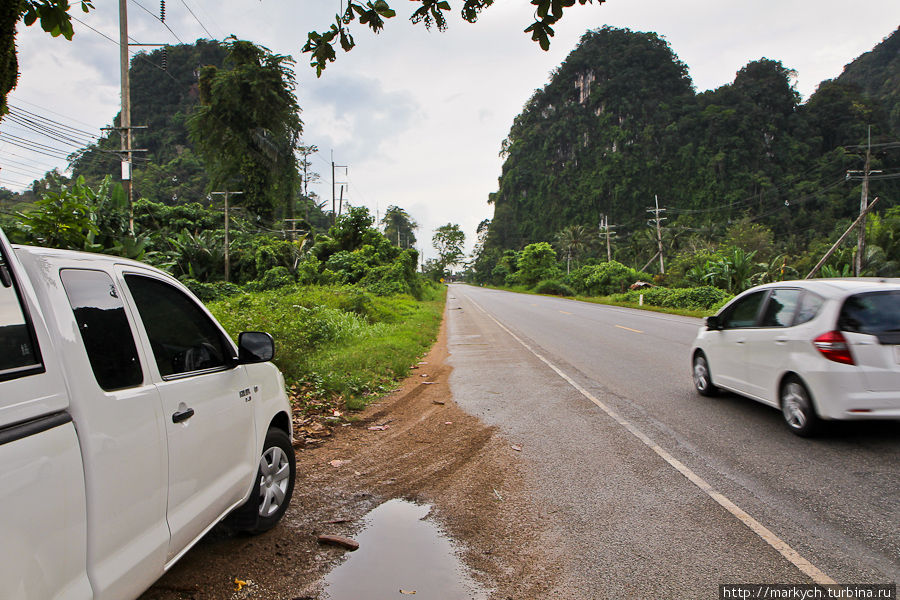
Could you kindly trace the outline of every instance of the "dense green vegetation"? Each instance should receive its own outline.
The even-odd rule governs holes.
[[[301,179],[314,177],[305,158],[315,148],[300,145],[300,124],[289,60],[250,43],[231,39],[223,43],[199,41],[193,46],[167,47],[168,71],[162,72],[149,61],[135,60],[132,66],[133,121],[150,124],[135,134],[135,146],[147,149],[134,169],[134,204],[130,207],[123,186],[113,179],[119,174],[117,133],[72,156],[72,178],[51,171],[26,194],[3,193],[0,225],[13,242],[113,254],[141,260],[171,272],[208,304],[232,335],[244,330],[267,330],[276,338],[277,360],[297,402],[304,406],[361,408],[367,399],[392,387],[435,340],[444,302],[444,290],[417,273],[418,253],[414,248],[416,223],[401,207],[391,206],[379,230],[366,208],[350,207],[333,220],[315,200],[301,192]],[[227,235],[221,197],[214,201],[207,193],[228,188],[245,192],[232,198]],[[162,60],[164,50],[156,50],[150,60]]]
[[[494,207],[493,219],[479,226],[479,240],[467,277],[478,283],[533,286],[543,280],[559,280],[579,294],[601,294],[598,276],[590,280],[580,269],[615,263],[634,272],[622,280],[643,280],[670,287],[713,285],[732,294],[762,281],[805,276],[858,214],[869,131],[872,143],[870,169],[880,172],[869,181],[869,198],[879,196],[880,204],[866,222],[867,242],[863,275],[898,276],[900,261],[900,161],[898,89],[900,30],[848,67],[838,79],[823,82],[806,104],[792,86],[793,72],[776,60],[763,59],[747,64],[728,85],[697,95],[684,65],[660,36],[607,27],[587,33],[543,88],[536,91],[515,120],[501,149],[505,160],[497,191],[488,200]],[[835,252],[819,275],[852,274],[856,248],[852,241]],[[537,250],[541,255],[537,271],[533,264]],[[657,197],[661,212],[650,212]],[[663,265],[656,256],[661,244]]]
[[[282,371],[298,400],[319,401],[341,397],[348,408],[360,409],[369,398],[391,390],[395,381],[403,377],[436,339],[444,305],[444,288],[428,285],[423,300],[419,302],[406,294],[380,298],[355,286],[295,286],[254,294],[237,294],[210,304],[210,309],[230,333],[261,330],[270,332],[277,341],[275,362]]]

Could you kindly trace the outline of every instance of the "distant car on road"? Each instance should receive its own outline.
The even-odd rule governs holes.
[[[702,326],[691,348],[693,382],[698,393],[705,396],[713,395],[721,388],[781,409],[787,428],[803,437],[814,435],[824,420],[900,419],[900,280],[856,278],[788,281],[757,286],[737,296]]]

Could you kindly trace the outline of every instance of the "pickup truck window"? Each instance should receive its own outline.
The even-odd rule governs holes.
[[[225,367],[230,363],[233,352],[220,330],[199,306],[190,298],[175,287],[154,278],[131,274],[126,274],[125,278],[149,338],[161,376],[167,377]]]
[[[35,341],[31,325],[26,317],[26,312],[22,307],[13,278],[2,252],[0,252],[0,381],[44,371],[38,347]]]
[[[96,379],[101,388],[108,391],[137,386],[143,383],[143,375],[133,335],[118,291],[110,276],[102,271],[74,269],[64,269],[59,273],[76,320]]]

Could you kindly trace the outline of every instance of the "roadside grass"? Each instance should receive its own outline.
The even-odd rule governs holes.
[[[715,314],[725,302],[719,303],[709,309],[693,309],[656,306],[646,303],[642,305],[638,302],[629,301],[618,299],[613,296],[589,296],[577,295],[573,297],[567,297],[549,294],[540,294],[531,289],[521,285],[508,287],[489,285],[482,285],[486,288],[525,294],[538,295],[569,300],[624,307],[647,311],[701,318]]]
[[[240,294],[208,304],[208,308],[234,338],[240,331],[266,331],[275,338],[276,352],[274,362],[283,372],[295,406],[303,414],[310,412],[341,412],[343,408],[360,411],[369,402],[394,388],[435,342],[440,325],[446,297],[446,288],[426,286],[422,302],[407,295],[379,297],[352,286],[289,286],[277,290],[248,294]]]

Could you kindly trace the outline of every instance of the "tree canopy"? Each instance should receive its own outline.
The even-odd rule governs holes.
[[[187,121],[191,138],[207,166],[213,186],[239,188],[243,192],[242,203],[254,212],[269,218],[278,203],[293,205],[295,193],[299,182],[295,152],[299,148],[302,123],[299,117],[300,110],[293,92],[295,81],[291,67],[294,63],[290,57],[271,53],[267,48],[230,37],[224,43],[227,49],[226,70],[207,65],[201,69],[199,82],[200,104]]]
[[[358,19],[361,26],[368,26],[375,34],[383,31],[385,20],[395,17],[396,13],[385,0],[368,1],[365,5],[353,0],[349,0],[343,14],[337,14],[329,29],[323,32],[310,31],[302,52],[311,54],[310,63],[320,76],[328,63],[336,60],[336,48],[338,44],[346,53],[356,46],[349,25]],[[529,0],[535,7],[535,20],[524,30],[545,51],[549,49],[550,39],[555,33],[552,27],[563,18],[565,9],[576,5],[575,0]],[[441,32],[448,27],[446,14],[452,10],[448,0],[412,0],[418,5],[409,18],[413,24],[423,23],[427,29],[436,26]],[[481,12],[492,5],[495,0],[464,0],[460,13],[462,20],[472,23],[476,22]],[[592,4],[594,0],[577,0],[578,5]],[[606,0],[597,0],[598,5]]]

